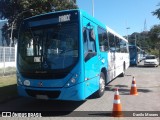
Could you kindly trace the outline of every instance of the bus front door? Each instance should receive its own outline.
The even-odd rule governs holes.
[[[86,18],[83,18],[83,38],[84,54],[84,64],[85,72],[84,70],[85,78],[85,96],[87,97],[93,93],[98,90],[99,86],[99,73],[100,75],[99,71],[100,67],[99,69],[99,63],[98,56],[96,48],[96,26]]]

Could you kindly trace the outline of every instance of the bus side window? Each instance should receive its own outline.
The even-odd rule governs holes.
[[[125,40],[124,45],[124,52],[127,53],[127,42]]]
[[[126,53],[127,51],[127,42],[123,41],[125,40],[120,39],[120,49],[121,53]]]
[[[115,36],[111,33],[108,32],[109,38],[109,47],[111,52],[115,52],[116,49],[115,44]]]
[[[124,48],[123,41],[124,40],[120,39],[120,52],[123,53],[124,53],[124,49],[122,48]]]
[[[119,39],[121,38],[115,37],[116,50],[116,52],[120,52],[120,40]]]
[[[98,35],[99,43],[99,47],[101,52],[104,52],[108,50],[108,43],[107,34],[106,30],[102,29],[103,28],[98,27]]]
[[[96,45],[95,38],[95,34],[93,29],[87,29],[85,26],[83,29],[83,35],[84,47],[84,51],[85,61],[89,61],[88,60],[96,55]]]
[[[130,44],[126,43],[126,52],[129,53],[129,45]]]

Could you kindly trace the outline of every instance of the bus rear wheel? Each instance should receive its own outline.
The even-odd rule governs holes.
[[[99,98],[102,96],[103,96],[103,95],[105,91],[105,76],[103,72],[101,72],[100,75],[99,84],[99,88],[97,92],[95,94],[96,97]]]

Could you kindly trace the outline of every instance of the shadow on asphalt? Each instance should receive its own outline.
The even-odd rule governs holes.
[[[5,87],[0,87],[0,104],[8,101],[14,98],[18,97],[17,90],[17,86],[15,83],[14,85],[4,86]]]
[[[130,86],[124,85],[110,85],[106,86],[105,90],[107,91],[111,91],[114,92],[115,88],[119,88],[118,89],[120,95],[129,95],[130,93]],[[152,92],[152,90],[148,89],[141,89],[137,88],[137,92],[145,93]]]

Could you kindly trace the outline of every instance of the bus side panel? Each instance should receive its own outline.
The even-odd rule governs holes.
[[[108,52],[108,80],[110,81],[114,78],[115,78],[116,75],[115,70],[115,52]]]
[[[115,77],[119,75],[123,72],[123,66],[125,55],[124,57],[123,53],[114,53],[116,54],[115,57],[116,55],[115,62]]]
[[[129,66],[129,53],[123,53],[109,52],[108,55],[108,60],[109,68],[108,75],[109,77],[109,81],[115,78],[122,73],[124,69],[123,67],[125,66],[125,71]]]

